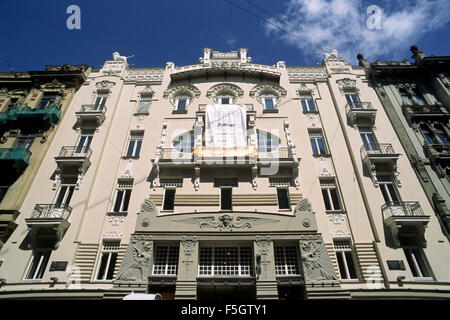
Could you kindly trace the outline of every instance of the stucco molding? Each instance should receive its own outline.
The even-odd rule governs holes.
[[[250,97],[256,98],[259,103],[264,106],[263,98],[262,95],[267,94],[272,94],[276,96],[278,101],[277,102],[278,105],[284,97],[285,98],[287,94],[287,91],[282,87],[278,85],[270,84],[260,84],[255,86],[254,86],[250,92]]]
[[[132,235],[122,263],[118,272],[116,282],[148,283],[148,277],[151,273],[153,260],[153,243],[151,235],[137,235]]]
[[[336,81],[336,82],[341,93],[342,94],[344,94],[346,90],[354,90],[357,92],[359,92],[360,91],[356,84],[356,80],[348,78],[343,78],[345,79],[340,79]]]
[[[244,91],[238,86],[234,84],[226,83],[222,83],[213,86],[207,91],[206,96],[213,99],[214,103],[218,103],[218,96],[222,94],[231,95],[234,99],[233,103],[236,103],[238,98],[242,98],[243,94],[244,96]]]
[[[193,85],[187,84],[185,85],[177,85],[166,90],[163,95],[164,98],[169,100],[169,101],[176,109],[176,99],[175,97],[179,95],[186,95],[190,97],[188,105],[191,104],[194,99],[198,99],[200,97],[201,91],[196,87]]]

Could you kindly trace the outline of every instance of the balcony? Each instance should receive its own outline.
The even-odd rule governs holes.
[[[381,207],[384,222],[391,232],[395,243],[397,246],[401,246],[400,238],[409,230],[414,229],[418,241],[420,241],[421,245],[426,246],[426,242],[424,237],[425,229],[430,221],[430,216],[425,215],[422,208],[418,202],[408,201],[410,202],[388,202]]]
[[[89,148],[77,146],[63,146],[60,151],[59,155],[55,159],[61,176],[72,176],[76,177],[80,174],[84,174],[90,165],[90,157],[93,151]]]
[[[406,119],[410,125],[414,122],[426,121],[431,120],[431,121],[436,120],[444,123],[448,122],[450,118],[450,114],[443,105],[438,103],[434,105],[423,105],[415,104],[411,105],[403,103],[402,108],[403,113]]]
[[[275,150],[260,152],[255,146],[241,147],[233,147],[229,148],[223,147],[203,147],[197,147],[191,152],[182,152],[174,148],[161,148],[160,164],[167,163],[184,165],[188,164],[195,165],[193,164],[226,165],[230,164],[235,165],[244,164],[245,165],[254,164],[263,164],[278,161],[281,163],[294,163],[294,158],[289,147],[281,147]]]
[[[56,104],[51,104],[48,108],[42,109],[34,109],[22,106],[18,106],[14,107],[7,113],[2,114],[0,118],[0,125],[2,129],[7,130],[19,128],[20,129],[24,128],[28,130],[35,130],[46,131],[52,126],[56,125],[61,118],[61,111],[60,107]]]
[[[445,178],[446,176],[445,168],[450,166],[450,145],[444,144],[426,144],[422,146],[426,156],[430,161],[433,168],[436,172],[440,178]]]
[[[363,161],[368,163],[391,162],[396,162],[400,154],[396,153],[393,148],[391,144],[386,143],[384,144],[367,144],[363,145],[360,149],[361,157]]]
[[[31,238],[35,241],[40,231],[44,229],[51,232],[55,232],[56,242],[57,244],[61,240],[65,232],[71,224],[67,221],[72,210],[70,206],[66,205],[48,204],[36,204],[32,214],[30,218],[25,219],[27,225],[31,232]]]
[[[13,183],[23,172],[27,167],[30,161],[31,153],[28,149],[24,148],[0,148],[0,164],[1,168],[0,177],[0,183],[3,185],[9,185]]]
[[[352,104],[347,103],[345,107],[349,123],[354,126],[358,124],[367,124],[374,125],[375,123],[376,114],[377,110],[373,108],[372,104],[369,102],[359,102],[355,103],[350,103]]]
[[[87,104],[81,106],[80,110],[76,113],[77,118],[80,128],[85,129],[94,129],[98,127],[102,124],[105,119],[106,107],[99,109],[95,105],[91,104]]]

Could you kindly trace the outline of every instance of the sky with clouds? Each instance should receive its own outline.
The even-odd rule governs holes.
[[[255,0],[133,0],[123,1],[101,0],[0,0],[0,12],[4,14],[0,20],[0,35],[2,42],[0,49],[0,72],[6,72],[11,68],[15,71],[41,70],[50,64],[85,64],[98,68],[117,50],[122,55],[135,55],[130,61],[132,67],[163,67],[168,60],[178,65],[196,64],[202,53],[202,49],[206,47],[221,51],[229,51],[244,47],[249,49],[249,54],[255,63],[273,65],[282,59],[288,65],[316,65],[321,63],[323,48],[330,50],[338,49],[341,55],[356,65],[356,54],[362,52],[369,61],[382,60],[401,60],[411,58],[410,45],[415,44],[428,55],[450,55],[450,0]],[[67,7],[74,4],[81,9],[81,30],[69,30],[66,25]],[[303,40],[305,35],[317,45]]]

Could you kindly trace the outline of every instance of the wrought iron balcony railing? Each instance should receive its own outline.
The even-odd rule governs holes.
[[[92,151],[89,147],[79,146],[63,146],[60,151],[58,158],[88,158],[92,155]]]
[[[51,204],[36,204],[30,219],[62,219],[67,220],[72,210],[72,209],[69,205]]]
[[[393,155],[391,156],[397,155],[394,150],[392,146],[392,144],[385,143],[383,144],[365,144],[361,147],[360,152],[361,152],[361,156],[364,160],[365,157],[375,155],[375,156],[380,155]]]
[[[375,110],[370,102],[353,102],[351,103],[347,103],[346,106],[346,112],[353,111],[376,111],[376,108]]]
[[[78,113],[102,113],[106,112],[106,107],[97,106],[93,104],[86,104],[82,105]]]
[[[409,201],[405,202],[388,202],[383,205],[382,208],[383,215],[385,219],[389,217],[393,217],[418,216],[425,216],[422,208],[419,202]]]

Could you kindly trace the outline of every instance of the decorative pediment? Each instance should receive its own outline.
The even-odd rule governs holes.
[[[227,83],[221,83],[223,84],[218,84],[212,87],[208,90],[206,95],[208,98],[212,98],[215,103],[219,102],[217,97],[222,94],[229,95],[233,96],[233,97],[235,101],[233,102],[236,102],[237,98],[241,98],[243,96],[244,92],[241,88],[236,85]]]
[[[253,225],[257,225],[277,222],[280,220],[267,218],[245,217],[241,216],[235,217],[229,214],[223,214],[216,218],[213,216],[201,217],[197,217],[185,219],[174,220],[174,222],[178,222],[190,224],[197,224],[201,228],[213,228],[221,230],[225,229],[242,228],[252,228]]]
[[[262,99],[262,95],[267,94],[272,94],[278,97],[278,103],[282,98],[286,97],[287,92],[285,89],[278,85],[268,84],[259,84],[261,85],[256,85],[250,92],[250,96],[256,98],[263,106],[264,104]]]
[[[65,85],[61,83],[55,78],[50,82],[42,85],[40,87],[45,90],[46,89],[62,89],[66,86]]]
[[[359,88],[356,87],[356,80],[351,79],[347,78],[345,78],[336,81],[338,85],[340,91],[343,95],[345,90],[352,90],[359,91]]]
[[[146,87],[140,91],[139,92],[138,94],[140,97],[145,96],[153,96],[155,93],[155,91],[153,91],[150,85],[146,85],[148,86],[144,86]]]
[[[314,89],[313,89],[305,84],[306,83],[302,83],[298,89],[297,88],[296,92],[298,96],[305,95],[309,95],[314,96]]]
[[[190,97],[189,102],[190,104],[194,99],[199,98],[201,92],[198,88],[192,85],[188,84],[189,85],[179,85],[172,87],[164,92],[164,93],[163,97],[167,99],[171,102],[171,104],[175,105],[176,100],[176,96],[185,95],[189,96]]]
[[[116,83],[106,80],[102,80],[104,81],[97,82],[95,85],[97,89],[97,90],[104,91],[110,91],[115,84]]]

